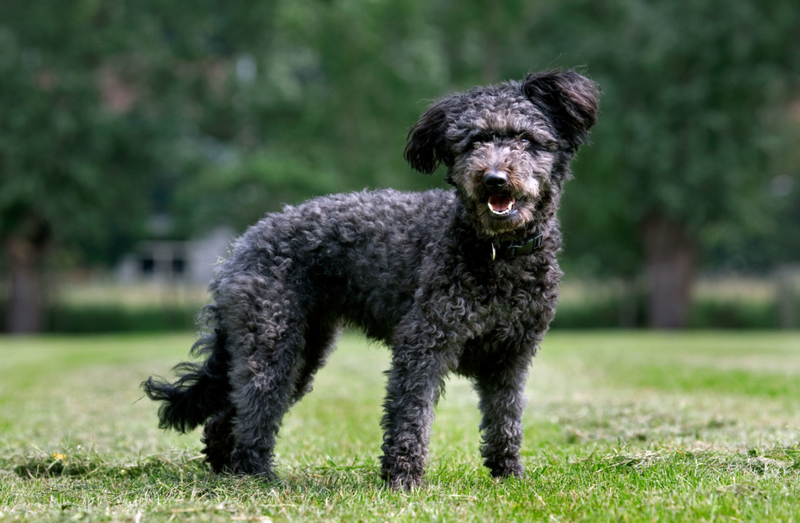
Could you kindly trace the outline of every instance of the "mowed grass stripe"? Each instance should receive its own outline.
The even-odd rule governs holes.
[[[562,364],[566,360],[572,360],[573,367],[578,361],[588,375],[603,381],[606,387],[630,387],[670,392],[711,393],[730,395],[800,398],[800,341],[797,334],[768,332],[760,333],[738,333],[724,332],[683,334],[598,332],[590,334],[571,334],[563,336],[552,332],[540,358],[552,357],[548,363]]]
[[[0,338],[0,516],[0,520],[35,521],[213,521],[248,520],[299,521],[663,521],[734,520],[785,521],[798,516],[800,414],[794,381],[800,369],[800,334],[740,333],[551,332],[530,373],[523,456],[529,475],[523,480],[496,481],[488,476],[479,456],[477,399],[467,380],[452,379],[437,409],[426,488],[412,493],[386,491],[378,476],[381,435],[379,424],[388,350],[347,334],[327,367],[319,372],[314,389],[286,418],[278,446],[279,483],[266,485],[255,479],[212,475],[202,464],[198,432],[184,436],[158,430],[155,404],[142,399],[139,383],[150,374],[167,375],[174,364],[186,358],[193,335],[17,338]]]
[[[626,372],[616,372],[613,378],[617,384],[673,392],[700,393],[706,392],[710,393],[747,396],[751,397],[764,396],[773,398],[788,397],[800,399],[800,380],[797,375],[789,374],[761,373],[739,369],[729,370],[721,370],[673,365],[664,365],[660,366],[645,366],[637,368],[628,368]]]

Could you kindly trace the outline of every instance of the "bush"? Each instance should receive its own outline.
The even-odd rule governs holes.
[[[704,300],[693,304],[690,313],[689,328],[749,329],[772,329],[779,328],[779,318],[777,305],[770,302],[728,302],[713,300]]]
[[[778,329],[779,325],[778,306],[774,302],[751,301],[726,301],[705,299],[695,301],[690,308],[688,324],[690,329]],[[552,325],[553,329],[583,329],[620,328],[620,300],[616,297],[608,297],[601,300],[571,301],[559,305]],[[635,306],[633,327],[642,328],[647,327],[645,303],[643,299],[638,299]],[[800,317],[796,323],[800,324]]]
[[[155,306],[134,308],[122,306],[96,305],[88,305],[74,306],[60,305],[52,308],[48,314],[46,328],[48,332],[61,333],[82,333],[137,332],[156,332],[182,330],[190,330],[194,328],[199,309],[193,306]]]
[[[557,329],[589,329],[616,328],[620,326],[619,312],[620,304],[618,299],[609,299],[604,301],[592,300],[584,302],[574,302],[559,304],[551,327]]]
[[[159,332],[195,329],[200,307],[193,305],[151,306],[133,307],[121,305],[75,305],[59,304],[50,308],[47,315],[46,330],[53,333],[72,333],[76,334],[126,332]],[[698,300],[690,307],[689,328],[696,329],[775,329],[779,327],[778,311],[776,303],[755,301],[750,302],[711,300]],[[620,328],[620,298],[611,296],[582,301],[572,300],[559,304],[551,327],[555,329],[611,329]],[[640,297],[636,302],[629,327],[643,328],[647,326],[644,300]],[[0,317],[5,317],[4,311],[0,306]]]

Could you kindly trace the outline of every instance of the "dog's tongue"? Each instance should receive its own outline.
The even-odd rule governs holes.
[[[496,212],[504,212],[510,210],[514,203],[514,198],[508,196],[494,195],[489,197],[488,203],[491,209]]]

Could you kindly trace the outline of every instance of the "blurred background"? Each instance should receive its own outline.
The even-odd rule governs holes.
[[[560,212],[566,244],[561,258],[566,277],[554,328],[798,328],[800,320],[800,4],[795,0],[540,0],[194,0],[3,0],[0,4],[0,312],[6,332],[96,332],[191,329],[213,267],[234,236],[267,212],[325,193],[389,187],[412,191],[444,186],[442,170],[429,177],[412,172],[401,158],[407,131],[431,101],[452,91],[524,76],[528,71],[575,66],[602,86],[601,114],[590,144],[579,155]]]

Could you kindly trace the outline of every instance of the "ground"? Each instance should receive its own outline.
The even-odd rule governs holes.
[[[198,433],[182,436],[158,430],[155,404],[145,399],[137,385],[150,374],[164,374],[186,355],[192,335],[144,336],[0,338],[0,521],[302,521],[609,521],[788,520],[800,514],[800,333],[704,332],[673,334],[642,332],[549,333],[529,378],[523,459],[529,473],[525,480],[494,480],[480,464],[477,399],[466,380],[452,379],[437,410],[426,488],[410,493],[387,491],[378,477],[381,433],[379,424],[388,350],[347,334],[328,366],[319,373],[314,391],[289,413],[278,444],[279,483],[265,486],[255,479],[214,476],[203,467]]]

